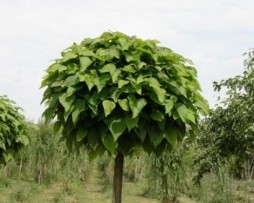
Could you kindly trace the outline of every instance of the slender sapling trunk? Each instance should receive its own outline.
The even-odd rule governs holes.
[[[115,159],[114,168],[113,192],[113,198],[112,202],[115,203],[121,203],[122,201],[122,185],[123,175],[123,171],[124,155],[122,153],[118,153]]]

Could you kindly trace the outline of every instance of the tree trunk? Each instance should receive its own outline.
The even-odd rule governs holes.
[[[39,183],[40,184],[42,180],[42,167],[41,164],[37,170],[37,183]]]
[[[165,171],[165,166],[164,157],[162,157],[164,156],[160,157],[160,164],[161,176],[162,180],[163,194],[163,201],[161,202],[165,203],[169,202],[168,196],[169,198],[168,185],[168,177]]]
[[[19,166],[19,176],[20,176],[22,171],[23,165],[23,159],[21,158]]]
[[[123,171],[124,155],[122,153],[118,153],[115,159],[114,168],[113,192],[113,198],[112,202],[115,203],[121,203],[122,201],[122,185],[123,175]]]

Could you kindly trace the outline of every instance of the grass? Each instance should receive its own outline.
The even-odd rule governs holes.
[[[49,184],[38,184],[33,181],[28,181],[0,176],[0,203],[16,203],[20,202],[31,203],[87,203],[111,203],[112,195],[112,186],[110,182],[106,188],[101,177],[94,169],[93,172],[85,182],[80,181],[78,182],[69,181],[61,182],[53,182]],[[245,203],[250,203],[254,202],[254,181],[236,181],[230,182],[230,188],[235,189],[235,190],[228,193],[217,194],[213,193],[213,189],[216,185],[214,177],[207,176],[204,180],[203,187],[200,189],[193,190],[190,196],[186,195],[181,195],[178,200],[178,203],[224,203],[228,202]],[[158,203],[161,201],[150,198],[143,195],[144,192],[142,182],[129,182],[125,179],[123,187],[123,203]],[[235,197],[232,201],[225,196],[235,193]]]
[[[5,177],[3,182],[1,179],[0,190],[0,203],[15,203],[19,202],[32,203],[36,202],[37,203],[82,203],[86,202],[93,203],[111,203],[112,193],[112,186],[109,185],[109,187],[105,189],[101,182],[100,177],[96,173],[89,178],[87,182],[63,182],[65,183],[55,182],[48,185],[38,184],[34,182],[30,182],[22,180],[12,180]],[[155,203],[159,201],[152,199],[142,197],[142,189],[136,187],[134,183],[129,183],[125,182],[123,186],[124,191],[123,194],[123,203],[130,203],[128,202],[137,203]]]

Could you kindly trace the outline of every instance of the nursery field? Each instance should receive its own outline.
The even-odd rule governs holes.
[[[40,146],[40,156],[37,150],[31,147],[27,148],[20,154],[19,161],[12,161],[0,169],[0,203],[10,203],[21,202],[32,203],[36,202],[41,203],[108,203],[112,202],[112,196],[113,162],[112,158],[106,155],[91,162],[89,160],[86,152],[77,155],[68,153],[58,154],[56,153],[64,149],[64,144],[59,144],[57,135],[41,140],[35,137],[37,142],[42,144]],[[172,160],[171,164],[175,163],[175,173],[168,166],[168,188],[164,188],[160,179],[161,175],[154,164],[157,161],[155,157],[143,154],[139,157],[126,158],[123,188],[123,203],[165,203],[169,202],[188,203],[230,203],[234,202],[239,203],[252,203],[254,200],[254,180],[236,180],[230,176],[227,166],[222,166],[220,175],[216,173],[208,173],[202,178],[200,186],[193,185],[193,178],[196,172],[194,168],[188,166],[196,152],[189,150],[182,158],[182,165],[177,165],[176,160]],[[49,156],[43,153],[48,148],[54,149]],[[42,124],[40,130],[44,135],[47,128]],[[164,189],[168,190],[168,199],[163,198],[165,195]],[[175,179],[173,176],[181,176],[183,180]],[[33,149],[35,153],[30,153]],[[29,158],[28,154],[33,155]],[[175,154],[174,157],[180,156]]]

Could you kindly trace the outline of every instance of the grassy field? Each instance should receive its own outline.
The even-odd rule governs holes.
[[[110,183],[106,189],[103,183],[102,185],[101,178],[95,173],[88,178],[86,182],[64,182],[66,183],[55,182],[48,184],[39,184],[32,181],[26,181],[18,179],[14,180],[6,177],[1,177],[0,184],[0,203],[13,203],[17,202],[34,203],[91,203],[111,203],[112,191],[112,187]],[[161,201],[154,199],[146,197],[143,194],[142,185],[139,183],[131,183],[124,180],[123,191],[123,203],[156,203]],[[197,202],[188,198],[188,197],[182,196],[179,202],[184,203],[194,203]]]
[[[0,203],[15,203],[19,202],[32,203],[100,203],[111,203],[112,187],[110,183],[107,187],[103,184],[99,175],[98,176],[95,171],[85,182],[53,182],[49,184],[39,184],[32,181],[27,181],[16,179],[16,180],[1,176],[0,183]],[[151,198],[144,196],[142,183],[132,183],[125,180],[123,187],[123,203],[157,203],[161,202],[160,200]],[[198,194],[194,195],[192,199],[185,195],[180,196],[177,202],[182,203],[231,203],[228,197],[224,199],[213,193],[214,198],[211,198],[211,189],[208,184],[205,191],[200,190],[196,191]],[[234,183],[235,191],[234,202],[241,203],[254,203],[254,181],[249,181],[247,182],[240,182]],[[216,201],[217,196],[219,199]],[[227,195],[233,195],[231,193]]]
[[[32,182],[28,182],[19,180],[14,181],[12,180],[7,180],[5,184],[8,184],[3,187],[3,182],[2,185],[0,195],[0,203],[9,203],[20,202],[35,203],[33,202],[42,203],[50,202],[59,203],[86,203],[84,202],[93,203],[111,203],[111,185],[106,190],[100,183],[97,177],[90,179],[88,183],[74,183],[76,182],[60,183],[56,182],[49,185],[40,185],[36,183]],[[124,183],[123,202],[142,203],[155,203],[159,201],[152,199],[146,198],[142,196],[142,190],[132,183]]]

